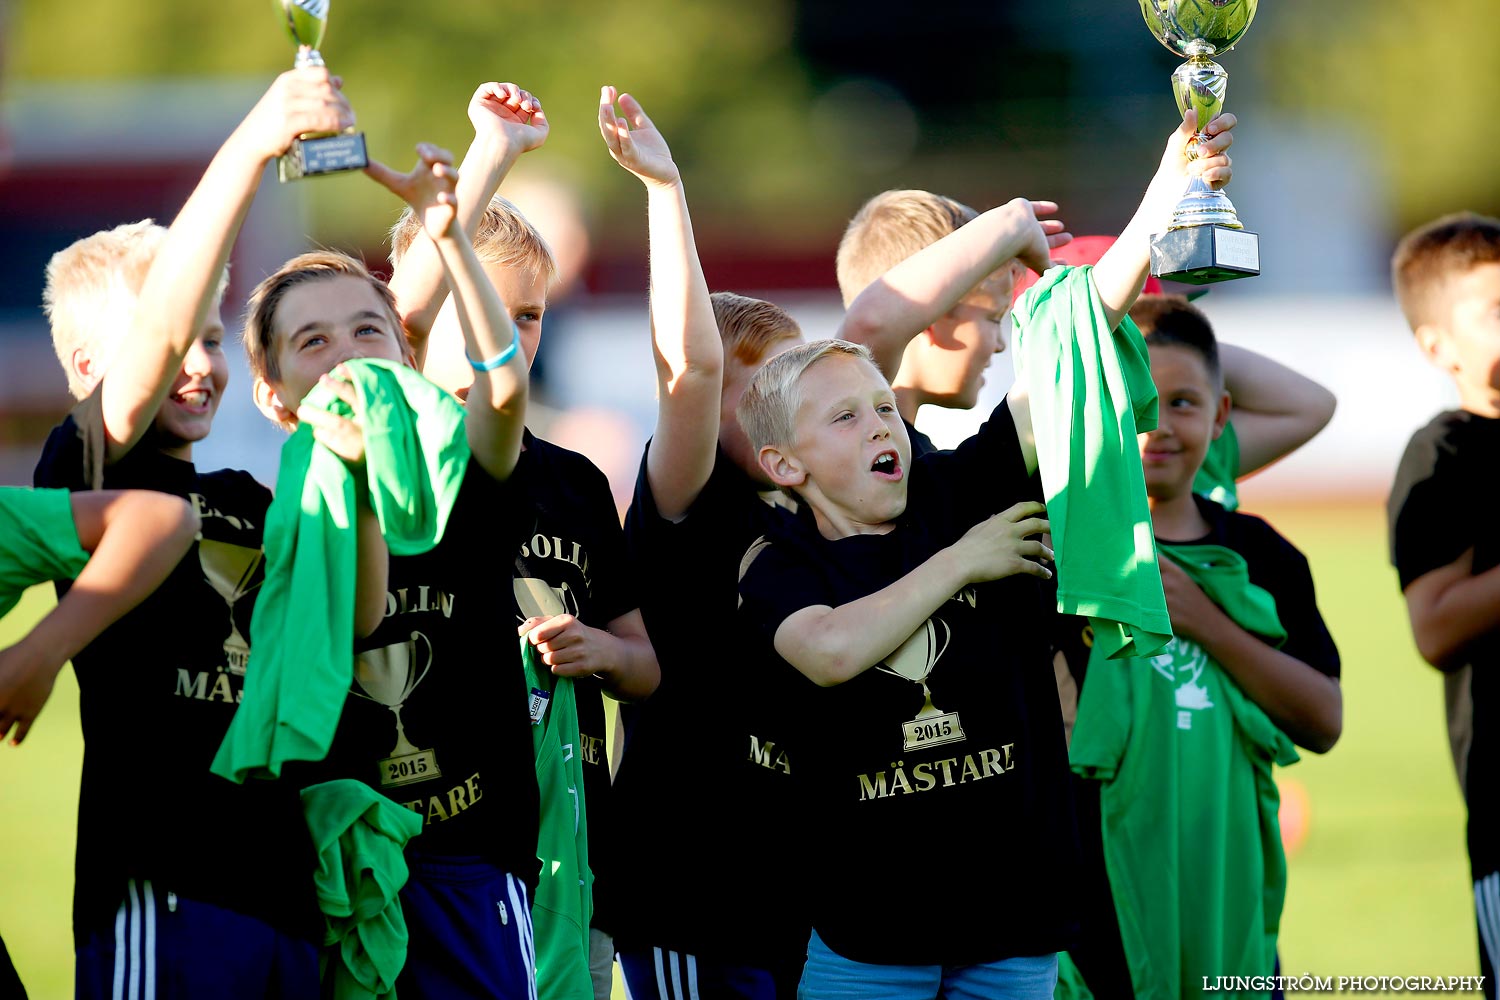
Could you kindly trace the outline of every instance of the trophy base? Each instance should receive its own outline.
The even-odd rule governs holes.
[[[1171,230],[1154,236],[1151,242],[1151,275],[1166,280],[1197,285],[1259,275],[1260,267],[1258,234],[1215,224]]]
[[[351,170],[363,169],[368,163],[364,134],[354,131],[327,136],[302,137],[294,139],[289,151],[277,159],[278,178],[282,183],[304,177]]]

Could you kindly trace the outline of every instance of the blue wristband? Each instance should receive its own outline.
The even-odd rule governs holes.
[[[519,348],[519,330],[513,323],[513,333],[512,340],[509,345],[494,357],[484,361],[476,361],[465,352],[466,360],[475,371],[483,373],[492,371],[504,365],[515,355]]]

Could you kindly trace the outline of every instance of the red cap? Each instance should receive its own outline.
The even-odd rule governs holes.
[[[1103,255],[1115,241],[1115,236],[1092,235],[1076,237],[1067,245],[1050,251],[1053,262],[1074,265],[1096,264]],[[1036,281],[1039,276],[1027,269],[1016,282],[1014,292],[1016,298]],[[1164,289],[1159,279],[1148,275],[1143,291],[1147,294],[1162,294]]]

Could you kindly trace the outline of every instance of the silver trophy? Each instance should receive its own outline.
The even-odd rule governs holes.
[[[319,174],[362,169],[368,164],[364,135],[351,127],[339,133],[309,133],[295,138],[287,153],[277,159],[278,177],[281,182]],[[319,67],[326,65],[318,50],[326,30],[329,0],[274,0],[277,12],[298,48],[294,68]]]
[[[1208,138],[1202,131],[1223,109],[1227,86],[1227,72],[1210,57],[1230,51],[1248,30],[1257,10],[1258,0],[1138,0],[1148,28],[1171,51],[1187,57],[1170,78],[1179,110],[1184,116],[1189,108],[1197,110],[1198,134],[1189,142],[1188,157],[1194,159],[1198,145]],[[1260,274],[1258,235],[1245,230],[1227,196],[1195,176],[1175,209],[1167,232],[1154,236],[1151,248],[1152,275],[1165,279],[1192,284],[1203,284]]]

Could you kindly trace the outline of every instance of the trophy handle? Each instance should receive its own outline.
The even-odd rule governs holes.
[[[411,683],[410,689],[415,689],[430,669],[433,663],[434,654],[432,645],[429,638],[422,633],[414,630],[411,635],[413,657],[415,661],[417,649],[418,640],[426,646],[426,662],[419,672],[414,670],[416,677]]]

